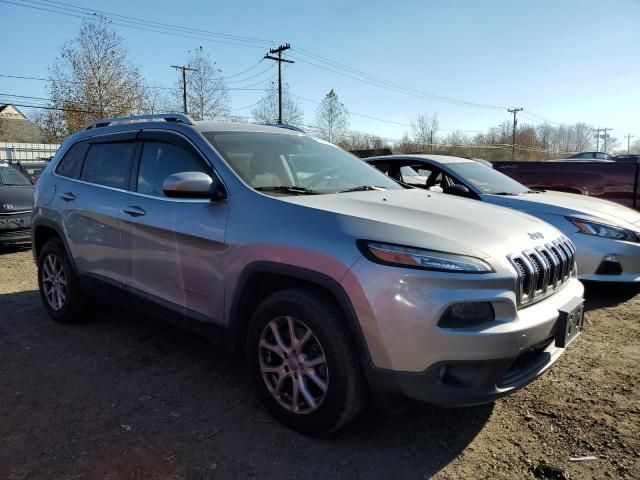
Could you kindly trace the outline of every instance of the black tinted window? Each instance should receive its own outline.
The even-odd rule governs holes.
[[[8,166],[6,167],[2,166],[0,169],[0,185],[7,185],[18,186],[31,185],[31,182],[22,174],[13,168]]]
[[[116,143],[94,144],[89,147],[82,170],[81,179],[90,182],[112,187],[121,188],[127,188],[129,179],[133,155],[135,150],[136,144],[132,143]]]
[[[145,194],[159,196],[164,196],[162,185],[165,179],[170,175],[174,173],[192,171],[201,171],[209,174],[210,170],[199,156],[192,150],[172,144],[161,142],[145,142],[143,148],[141,157],[137,183],[137,191]]]
[[[56,173],[62,176],[74,178],[77,177],[79,171],[83,160],[86,149],[86,145],[83,143],[76,143],[66,153],[56,168]]]

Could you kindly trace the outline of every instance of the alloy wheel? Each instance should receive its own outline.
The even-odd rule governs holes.
[[[53,253],[49,253],[45,258],[42,265],[41,280],[46,300],[51,308],[57,311],[61,310],[64,306],[67,298],[67,279],[61,259]]]
[[[289,316],[280,316],[267,323],[262,332],[259,344],[259,363],[263,380],[272,396],[287,410],[297,414],[307,414],[316,411],[324,400],[328,390],[329,374],[326,356],[318,339],[313,332],[304,322]]]

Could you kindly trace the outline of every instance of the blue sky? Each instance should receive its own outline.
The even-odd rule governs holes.
[[[429,93],[489,105],[522,107],[556,123],[583,121],[598,126],[614,128],[613,135],[620,138],[628,133],[640,137],[640,0],[616,0],[605,3],[590,0],[482,1],[447,1],[443,0],[388,2],[374,0],[355,2],[326,0],[321,2],[289,1],[272,2],[240,0],[233,2],[154,0],[96,2],[75,0],[60,0],[72,4],[140,18],[223,33],[291,43],[293,58],[305,59],[296,46],[378,77]],[[295,95],[318,101],[333,87],[350,111],[407,125],[416,114],[438,112],[442,129],[481,130],[510,118],[506,110],[463,107],[380,88],[300,61],[285,70],[285,78]],[[3,38],[0,44],[0,74],[45,77],[63,42],[76,36],[80,19],[0,2]],[[151,84],[170,86],[176,81],[176,73],[169,65],[186,61],[187,51],[202,45],[226,75],[234,75],[259,61],[266,52],[264,46],[248,47],[174,36],[115,26],[127,43],[131,60]],[[408,127],[351,115],[351,129],[380,134],[387,138],[399,138]],[[0,93],[46,97],[45,82],[0,78]],[[269,66],[266,60],[257,67],[230,79],[229,87],[257,87],[272,74],[267,72],[249,79]],[[257,102],[262,91],[231,91],[232,109]],[[308,123],[315,123],[316,104],[300,99]],[[239,115],[249,115],[249,109],[233,111]],[[522,116],[520,122],[533,122]]]

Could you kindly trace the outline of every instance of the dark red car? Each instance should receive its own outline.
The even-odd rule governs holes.
[[[533,189],[553,190],[592,196],[616,202],[629,207],[640,209],[640,194],[639,190],[640,174],[640,161],[605,162],[601,161],[551,161],[539,162],[521,161],[497,162],[493,164],[494,168]]]

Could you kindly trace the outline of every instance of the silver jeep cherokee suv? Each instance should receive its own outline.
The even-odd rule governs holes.
[[[67,139],[37,183],[32,235],[42,301],[51,318],[66,323],[91,316],[88,298],[106,298],[200,331],[231,349],[244,350],[258,393],[271,413],[288,426],[307,433],[329,433],[355,418],[369,396],[390,410],[410,399],[445,406],[471,405],[491,401],[527,384],[548,368],[582,329],[582,287],[575,275],[575,250],[571,242],[552,226],[525,214],[465,199],[405,187],[340,148],[296,131],[267,126],[217,122],[196,122],[179,114],[101,120]]]

